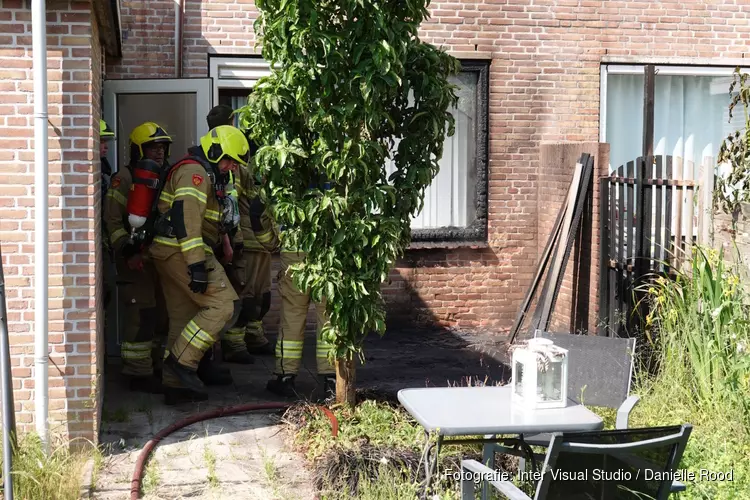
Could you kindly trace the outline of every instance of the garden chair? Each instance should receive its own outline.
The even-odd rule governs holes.
[[[630,413],[639,401],[639,396],[630,394],[634,365],[636,341],[632,338],[609,337],[592,335],[579,335],[567,333],[540,332],[539,336],[552,340],[554,344],[568,350],[568,398],[576,403],[593,406],[617,409],[615,429],[628,429]],[[551,437],[550,433],[532,436],[523,436],[524,441],[531,446],[547,446]],[[494,458],[494,453],[506,451],[502,446],[489,444],[484,447],[483,459],[485,464]],[[684,491],[685,485],[675,480],[672,492]],[[518,463],[521,470],[525,470],[525,463],[523,459]],[[534,455],[541,460],[544,455]]]
[[[692,429],[690,423],[679,426],[675,426],[576,433],[553,433],[550,440],[542,469],[543,474],[536,484],[534,500],[587,500],[592,499],[623,500],[644,499],[665,500],[670,493],[672,482],[670,477],[678,467]],[[495,476],[495,471],[474,460],[461,460],[461,500],[475,500],[476,483],[473,479],[479,477],[489,479],[489,485],[510,500],[528,500],[532,499],[511,482]]]

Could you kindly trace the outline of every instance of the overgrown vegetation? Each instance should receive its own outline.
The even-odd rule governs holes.
[[[274,66],[272,74],[259,80],[246,106],[239,111],[242,123],[260,147],[254,159],[265,181],[260,197],[272,201],[273,218],[283,227],[284,246],[306,253],[306,260],[289,268],[296,285],[318,301],[325,297],[330,323],[323,328],[322,338],[332,346],[331,357],[337,359],[337,401],[354,403],[354,356],[361,356],[362,341],[371,332],[385,332],[385,316],[381,284],[410,241],[410,221],[422,208],[425,190],[438,172],[446,132],[453,136],[455,122],[449,109],[457,104],[455,88],[447,79],[461,67],[457,59],[419,39],[418,27],[428,17],[427,0],[386,1],[382,0],[257,0],[258,16],[255,26],[264,59]],[[393,162],[393,174],[386,168],[389,161]]]
[[[331,423],[318,409],[302,403],[289,409],[285,415],[285,420],[293,430],[295,446],[304,451],[308,461],[312,466],[315,485],[324,500],[341,500],[355,498],[370,500],[398,500],[415,497],[423,492],[424,469],[421,455],[425,437],[422,428],[392,399],[374,393],[366,394],[379,400],[364,399],[359,392],[360,403],[354,407],[338,407],[334,412],[339,422],[339,434],[334,440],[331,436]],[[446,471],[458,471],[460,460],[466,458],[481,459],[481,449],[477,446],[448,446],[441,449],[438,472],[432,493],[440,495],[441,500],[458,499],[456,484]],[[513,460],[495,466],[507,469],[515,466]]]
[[[38,499],[77,500],[81,493],[83,468],[90,457],[89,451],[72,451],[68,443],[57,446],[50,450],[49,456],[45,456],[40,439],[36,434],[30,433],[20,438],[14,458],[12,472],[14,480],[13,485],[14,497],[20,499]]]
[[[734,469],[734,480],[722,482],[701,481],[690,484],[683,498],[714,500],[744,498],[750,489],[750,397],[750,325],[748,318],[747,295],[740,283],[738,270],[727,266],[720,252],[695,247],[692,268],[678,275],[675,280],[658,278],[648,290],[652,309],[647,319],[648,332],[656,358],[657,374],[649,378],[642,369],[638,391],[643,398],[631,418],[631,426],[648,426],[691,423],[694,427],[681,467],[696,472],[704,469],[715,472],[728,472]]]
[[[742,73],[739,67],[734,70],[734,78],[729,90],[731,97],[729,108],[730,121],[734,115],[738,106],[742,107],[744,122],[744,127],[727,136],[721,146],[717,160],[720,165],[724,163],[730,166],[728,174],[716,176],[716,184],[714,192],[714,202],[716,206],[736,219],[741,209],[741,204],[750,202],[750,87],[748,83],[748,74]]]

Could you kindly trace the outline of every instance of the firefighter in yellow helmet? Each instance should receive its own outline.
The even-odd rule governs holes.
[[[105,121],[100,119],[100,155],[103,192],[103,196],[105,196],[110,184],[110,179],[112,174],[111,167],[106,156],[109,149],[109,142],[115,138],[115,134],[114,133]]]
[[[159,364],[159,355],[153,356],[154,342],[158,336],[166,334],[168,318],[164,312],[163,300],[155,269],[142,244],[132,238],[132,229],[128,222],[127,203],[133,180],[133,167],[143,158],[165,166],[172,140],[164,128],[154,122],[145,122],[134,128],[130,136],[130,162],[111,177],[111,186],[104,202],[104,218],[111,246],[114,253],[120,304],[127,319],[124,328],[124,340],[121,347],[122,367],[123,374],[129,376],[131,390],[150,392],[160,392],[159,380],[154,377],[154,366]]]
[[[264,240],[261,244],[251,224],[250,213],[251,204],[258,202],[255,178],[250,174],[254,169],[241,167],[236,176],[232,173],[230,184],[233,196],[238,200],[241,219],[239,239],[234,242],[231,253],[222,259],[225,269],[242,303],[242,309],[239,319],[231,329],[224,334],[222,341],[223,361],[244,364],[252,363],[251,354],[273,354],[273,348],[263,332],[262,318],[270,308],[271,290],[271,255],[268,249],[273,250],[278,242],[277,234],[270,218],[263,219],[269,226],[265,228],[260,222],[258,236]],[[232,125],[234,121],[234,111],[230,106],[218,105],[211,109],[206,118],[209,129],[222,125]],[[248,138],[251,154],[254,146]]]
[[[106,202],[106,198],[110,183],[112,173],[110,164],[106,156],[109,149],[109,142],[115,138],[115,134],[104,120],[100,119],[100,162],[101,182],[102,204],[102,222],[101,226],[105,273],[104,274],[105,289],[104,302],[104,307],[107,308],[110,300],[110,287],[111,283],[110,272],[112,262],[111,249],[109,243],[109,239],[104,218],[103,207]]]
[[[239,214],[235,204],[227,201],[226,188],[228,173],[247,165],[249,154],[247,141],[241,131],[231,126],[225,125],[214,128],[200,139],[200,145],[190,148],[187,156],[175,164],[170,170],[159,198],[154,241],[151,250],[164,291],[170,320],[170,327],[162,379],[167,404],[206,400],[205,384],[199,375],[200,364],[219,337],[235,323],[240,311],[240,301],[215,254],[216,247],[221,244],[224,234],[233,232],[239,224]]]
[[[251,354],[273,354],[273,345],[266,339],[261,320],[270,307],[271,295],[271,252],[276,251],[279,241],[278,232],[272,220],[267,214],[260,200],[252,169],[241,167],[235,179],[234,187],[237,192],[240,216],[241,239],[242,243],[235,251],[232,265],[229,274],[242,303],[242,311],[236,324],[225,334],[222,349],[226,362]]]

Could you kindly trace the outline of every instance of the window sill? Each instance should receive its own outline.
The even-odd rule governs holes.
[[[488,242],[484,241],[437,241],[433,242],[425,241],[411,242],[406,250],[440,249],[474,249],[476,250],[489,248]]]

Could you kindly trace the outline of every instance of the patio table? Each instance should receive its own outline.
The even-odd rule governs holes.
[[[410,388],[398,391],[398,399],[407,411],[425,429],[426,439],[422,460],[425,465],[426,487],[430,485],[436,466],[441,445],[477,443],[494,443],[513,444],[513,449],[506,449],[510,453],[523,453],[534,461],[530,446],[523,442],[523,435],[536,435],[541,433],[587,431],[601,430],[603,422],[597,415],[581,405],[569,399],[566,408],[533,410],[527,410],[513,406],[511,402],[511,386]],[[479,436],[485,437],[464,439],[460,436]],[[435,443],[430,443],[433,432],[437,438]],[[497,438],[502,435],[518,436],[509,438]],[[435,451],[430,458],[432,447]]]

